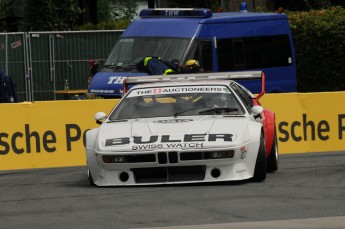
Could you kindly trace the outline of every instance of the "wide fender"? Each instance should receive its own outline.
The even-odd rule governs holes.
[[[264,112],[266,120],[264,124],[265,126],[266,124],[266,134],[265,139],[266,151],[266,155],[268,156],[270,154],[272,146],[274,141],[275,135],[275,113],[269,110],[265,109]]]
[[[256,122],[253,121],[248,124],[248,131],[250,139],[250,140],[259,141],[260,141],[260,139],[262,132],[262,124],[257,122]]]
[[[91,147],[91,148],[95,147],[95,145],[96,141],[99,128],[93,128],[95,129],[88,130],[86,133],[86,146],[87,148]]]
[[[99,163],[97,157],[97,150],[96,152],[97,144],[97,139],[99,128],[95,128],[86,132],[86,149],[85,147],[86,155],[86,163],[95,184],[97,183],[99,178],[98,174],[99,168]]]
[[[267,124],[267,126],[274,126],[275,122],[275,113],[267,109],[263,109],[265,110],[263,111],[265,115]]]

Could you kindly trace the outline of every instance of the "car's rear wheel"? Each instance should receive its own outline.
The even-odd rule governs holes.
[[[261,136],[259,149],[256,161],[253,179],[254,181],[258,182],[262,181],[266,179],[267,167],[267,162],[265,148],[264,139],[262,134]]]
[[[88,178],[88,180],[90,184],[91,185],[95,186],[91,173],[89,169],[88,170],[88,174],[87,172]]]
[[[278,170],[279,159],[278,148],[276,134],[274,137],[274,141],[268,158],[267,159],[267,171],[269,172],[273,172]]]

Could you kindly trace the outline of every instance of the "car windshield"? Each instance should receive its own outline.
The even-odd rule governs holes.
[[[172,60],[177,60],[181,61],[188,47],[190,39],[180,38],[156,37],[135,37],[131,38],[121,38],[116,44],[114,48],[108,58],[105,64],[107,66],[132,66],[136,65],[139,61],[148,56],[152,56],[159,57],[165,60],[171,61]]]
[[[218,86],[214,85],[210,86],[206,85],[201,85],[199,86],[178,86],[137,89],[131,90],[121,101],[113,112],[109,115],[109,120],[135,119],[142,118],[167,117],[171,116],[176,117],[180,116],[203,115],[244,115],[244,109],[229,88],[223,85]]]

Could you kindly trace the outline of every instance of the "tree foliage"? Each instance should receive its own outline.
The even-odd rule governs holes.
[[[198,0],[190,1],[180,0],[177,0],[173,1],[169,1],[172,8],[176,7],[177,8],[207,8],[215,12],[216,12],[221,5],[221,1],[217,0]]]
[[[6,30],[6,26],[5,19],[8,13],[7,13],[9,9],[8,2],[6,1],[0,1],[0,9],[1,7],[0,14],[0,19],[3,19],[0,22],[0,31],[4,31]]]
[[[4,0],[6,1],[0,1],[0,9],[1,7],[0,14],[0,18],[2,19],[9,15],[12,11],[13,10],[13,6],[9,0]]]
[[[111,21],[111,7],[109,7],[109,0],[98,0],[97,3],[97,18],[99,22]]]
[[[131,22],[131,20],[127,19],[123,18],[125,19],[114,20],[116,21],[111,20],[107,21],[103,21],[97,24],[89,23],[84,24],[78,27],[78,30],[122,30],[126,28]]]
[[[297,70],[298,92],[304,92],[331,91],[345,91],[345,83],[344,79],[345,71],[345,9],[340,7],[331,7],[333,8],[318,10],[312,10],[308,12],[288,12],[289,19],[294,41],[297,61]]]
[[[96,25],[89,23],[82,25],[77,28],[80,30],[93,30],[116,29],[125,29],[130,23],[132,19],[136,16],[136,12],[138,8],[137,1],[135,0],[129,0],[125,1],[119,0],[97,0],[97,12],[98,24]]]
[[[120,0],[113,0],[112,2],[111,0],[110,6],[112,9],[111,14],[114,19],[122,19],[126,18],[128,19],[132,19],[137,15],[136,12],[138,7],[137,2],[136,0],[128,0],[124,1]]]
[[[284,1],[285,5],[284,9],[285,8],[290,11],[308,11],[314,9],[323,9],[331,7],[331,5],[330,0],[286,0]]]
[[[15,19],[14,18],[18,17],[19,19],[21,10],[16,6],[19,6],[21,4],[21,0],[0,0],[0,31],[7,31],[10,25],[6,24],[8,22],[9,18]],[[7,32],[15,32],[10,30],[10,31]]]
[[[77,0],[61,0],[57,1],[51,0],[25,0],[24,24],[23,25],[25,30],[30,31],[46,31],[71,30],[75,28],[77,20],[82,12],[80,8]]]

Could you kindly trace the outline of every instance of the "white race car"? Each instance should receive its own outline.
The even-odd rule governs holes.
[[[267,171],[276,171],[278,167],[278,155],[275,128],[275,114],[259,105],[258,98],[264,94],[264,73],[256,72],[243,72],[175,75],[133,77],[127,78],[126,85],[134,84],[114,108],[108,116],[102,112],[96,113],[95,118],[100,126],[87,132],[86,137],[86,152],[89,183],[98,186],[141,185],[209,182],[243,180],[252,178],[255,182],[265,180]],[[256,97],[239,84],[231,79],[262,78],[263,86],[262,92]]]

